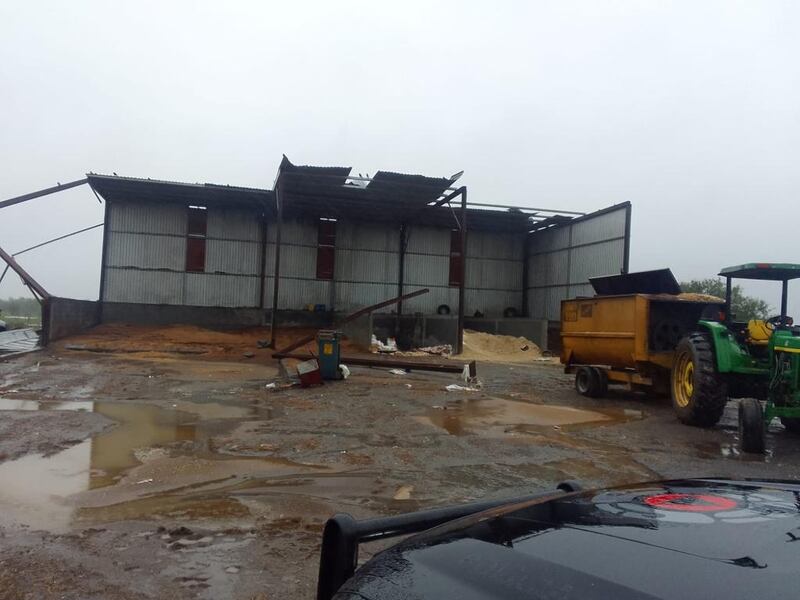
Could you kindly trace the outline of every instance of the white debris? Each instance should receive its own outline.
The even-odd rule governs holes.
[[[149,479],[144,479],[137,482],[137,484],[143,484],[150,483],[154,481],[153,478],[147,478]]]
[[[349,368],[345,365],[340,363],[339,368],[343,379],[347,379],[350,376],[351,372]]]
[[[391,374],[400,375],[405,375],[408,373],[407,372],[401,369],[395,368],[396,369],[392,369],[389,371]]]
[[[479,391],[479,387],[465,386],[455,384],[451,384],[447,386],[446,385],[445,389],[450,392],[457,391]]]

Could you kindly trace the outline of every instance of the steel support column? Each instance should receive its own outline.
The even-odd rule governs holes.
[[[276,348],[277,332],[277,315],[280,277],[280,265],[281,235],[283,215],[283,201],[280,183],[280,172],[274,186],[276,205],[276,228],[275,251],[275,258],[273,284],[273,299],[271,313],[271,333],[270,348]]]
[[[460,268],[460,276],[458,300],[458,336],[456,353],[460,355],[463,351],[464,314],[465,308],[465,292],[466,258],[467,214],[467,192],[466,187],[461,187],[461,206],[460,229],[460,251],[461,255]]]
[[[529,304],[528,300],[529,274],[529,263],[530,241],[531,236],[527,231],[524,235],[523,244],[523,254],[522,293],[522,308],[521,313],[525,318],[529,318]]]
[[[264,306],[265,285],[266,271],[266,258],[267,242],[268,226],[266,212],[264,212],[261,217],[260,228],[260,238],[261,243],[260,254],[260,283],[259,292],[258,307],[263,310]]]

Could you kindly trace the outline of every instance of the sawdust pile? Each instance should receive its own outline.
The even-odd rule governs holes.
[[[238,330],[220,331],[189,325],[137,325],[121,323],[110,323],[96,326],[84,333],[57,341],[55,347],[64,350],[95,352],[132,356],[138,358],[180,357],[207,360],[245,360],[249,358],[271,358],[272,350],[259,347],[259,343],[270,340],[270,329],[266,327],[257,327]],[[286,328],[279,331],[277,346],[281,348],[306,335],[313,334],[316,330],[305,328]],[[317,352],[315,341],[299,349],[295,352]],[[345,351],[351,349],[346,341],[341,348]]]
[[[721,303],[724,302],[724,299],[711,295],[707,294],[697,293],[687,293],[686,292],[678,294],[678,298],[684,300],[688,301],[707,302],[717,302]]]
[[[498,335],[468,330],[464,330],[464,350],[462,354],[455,357],[460,360],[477,360],[487,362],[532,362],[542,356],[541,349],[534,343],[524,337],[518,337],[503,335]]]

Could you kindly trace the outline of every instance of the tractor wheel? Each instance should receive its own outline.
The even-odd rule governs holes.
[[[800,434],[800,418],[784,417],[780,417],[781,422],[787,431],[797,434]]]
[[[603,394],[603,374],[597,369],[590,367],[579,367],[575,376],[575,388],[578,393],[584,396],[596,398]]]
[[[721,417],[727,402],[727,389],[725,383],[717,372],[711,340],[707,334],[700,332],[694,332],[685,337],[679,342],[675,351],[671,375],[671,394],[673,407],[679,420],[688,425],[710,427],[716,424]]]
[[[740,445],[742,451],[750,453],[763,453],[765,449],[765,433],[766,427],[764,421],[761,405],[758,400],[752,398],[740,399],[738,410],[738,421]]]

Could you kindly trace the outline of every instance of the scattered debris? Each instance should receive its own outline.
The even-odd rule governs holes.
[[[151,483],[155,480],[152,478],[148,478],[138,481],[137,480],[137,484],[142,484]]]
[[[342,376],[342,379],[346,379],[350,376],[351,372],[349,368],[345,365],[340,363],[339,366],[339,370]]]
[[[468,386],[464,386],[457,384],[451,384],[444,387],[448,392],[459,391],[479,391],[480,388],[476,387]]]
[[[411,498],[411,494],[415,487],[411,485],[401,485],[397,490],[393,497],[394,500],[408,500]]]
[[[384,343],[380,340],[373,334],[371,340],[371,351],[375,352],[384,353],[393,353],[398,351],[397,344],[395,338],[388,337],[386,343]]]
[[[448,356],[452,355],[453,351],[452,345],[448,344],[439,345],[424,347],[417,349],[421,352],[433,355]]]
[[[259,348],[264,349],[270,348],[269,347],[269,341],[267,340],[257,340],[256,344]]]
[[[299,376],[301,387],[307,387],[322,384],[322,379],[318,361],[316,359],[312,359],[301,362],[297,366],[297,372]]]
[[[250,351],[246,352],[244,352],[243,355],[246,358],[253,358],[255,357],[255,353]]]
[[[390,368],[389,373],[396,375],[400,375],[403,376],[407,374],[407,371],[403,370],[404,369],[394,368],[396,369],[391,369]]]

